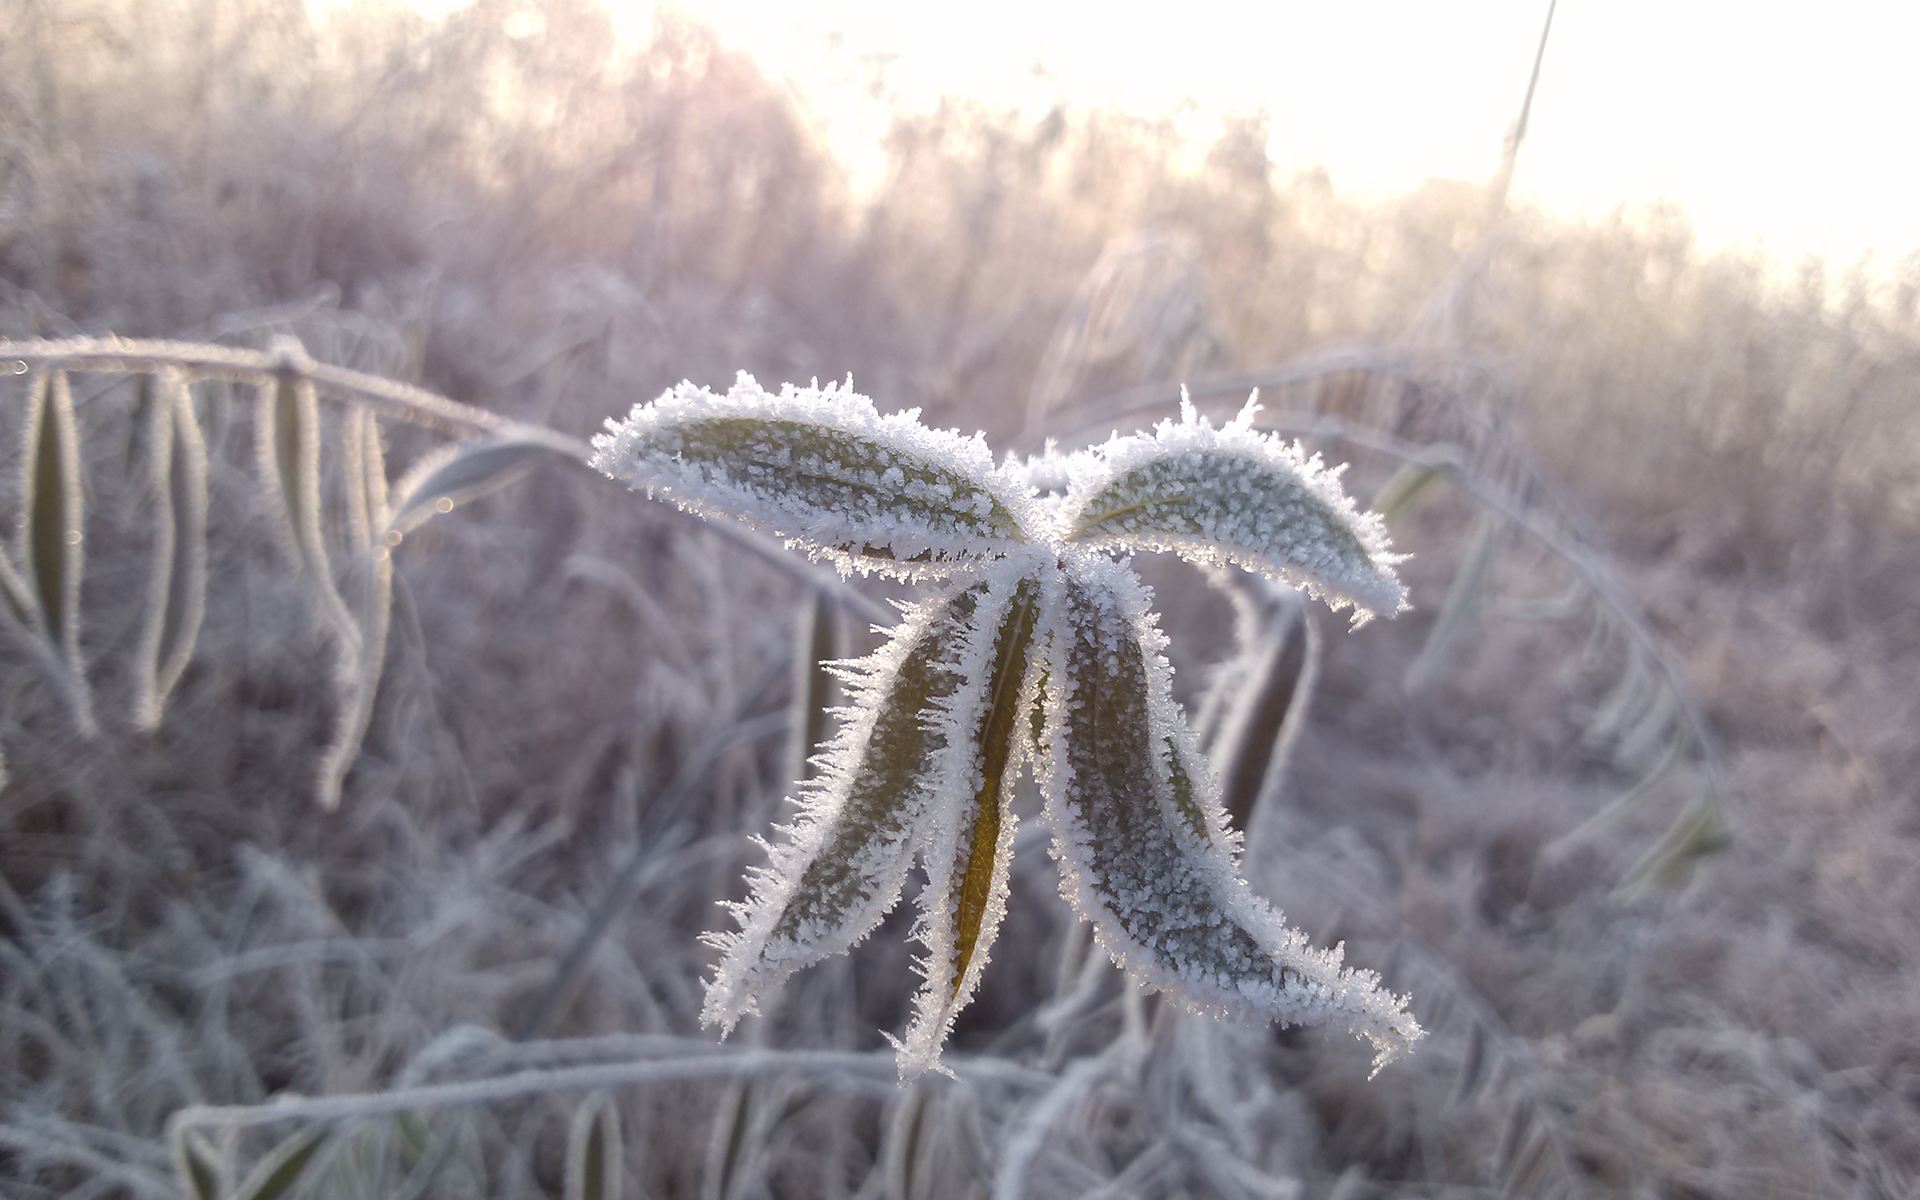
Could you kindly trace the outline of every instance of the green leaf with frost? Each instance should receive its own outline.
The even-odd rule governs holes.
[[[898,1045],[902,1079],[912,1079],[935,1065],[954,1020],[973,995],[1006,908],[1016,819],[1012,806],[1018,772],[1029,745],[1019,716],[1030,711],[1039,684],[1031,652],[1041,599],[1033,560],[1014,560],[994,572],[955,671],[963,681],[940,718],[949,731],[941,772],[949,789],[935,809],[923,856],[928,876],[917,933],[927,950],[920,967],[924,979],[908,1034]]]
[[[1094,547],[1122,550],[1169,550],[1199,564],[1226,563],[1265,574],[1321,598],[1336,608],[1353,606],[1357,625],[1377,614],[1394,615],[1406,606],[1406,593],[1393,568],[1402,558],[1392,553],[1383,521],[1360,511],[1339,487],[1340,469],[1329,469],[1297,443],[1285,443],[1250,426],[1257,408],[1251,400],[1237,419],[1217,428],[1183,400],[1182,418],[1161,422],[1152,433],[1112,439],[1075,463],[1065,519],[1065,539]]]
[[[1029,495],[1017,472],[995,465],[983,441],[921,426],[914,411],[881,416],[869,399],[843,386],[792,388],[771,395],[744,373],[725,396],[685,383],[609,426],[594,442],[594,467],[693,513],[732,517],[777,535],[846,569],[908,577],[941,573],[1015,549],[1027,540]]]
[[[910,611],[876,654],[845,664],[842,675],[851,703],[835,736],[817,756],[822,771],[798,790],[799,816],[770,851],[771,864],[750,873],[751,895],[745,903],[730,906],[741,928],[734,932],[709,934],[708,941],[723,950],[723,958],[708,988],[702,1021],[730,1029],[743,1014],[757,1012],[760,999],[796,970],[851,947],[868,934],[898,899],[935,790],[944,734],[927,718],[958,684],[952,661],[985,589],[976,586],[952,591]]]
[[[1049,715],[1041,747],[1041,784],[1066,898],[1093,924],[1096,937],[1112,958],[1142,984],[1171,992],[1196,1011],[1258,1017],[1290,1024],[1343,1023],[1376,1047],[1376,1070],[1424,1036],[1400,998],[1382,990],[1372,973],[1343,968],[1340,952],[1314,949],[1238,877],[1236,835],[1228,828],[1207,767],[1171,694],[1163,638],[1152,622],[1145,590],[1126,567],[1100,559],[1070,565],[1052,602]]]

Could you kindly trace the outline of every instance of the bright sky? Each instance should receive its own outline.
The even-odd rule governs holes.
[[[964,94],[1044,113],[1054,97],[1162,116],[1182,107],[1196,129],[1229,112],[1267,111],[1273,157],[1282,169],[1324,166],[1340,194],[1368,200],[1407,191],[1428,178],[1485,179],[1496,169],[1503,138],[1520,106],[1547,0],[1181,0],[1177,5],[996,0],[936,5],[897,0],[604,0],[625,35],[643,41],[660,6],[690,13],[782,81],[856,171],[873,163],[886,120],[865,97],[866,65],[884,59],[888,86],[910,105],[931,105],[941,94]],[[1688,213],[1705,248],[1763,249],[1787,267],[1813,253],[1844,269],[1871,252],[1883,277],[1920,251],[1920,137],[1912,127],[1920,110],[1920,0],[1828,0],[1823,4],[1730,0],[1561,0],[1515,182],[1515,197],[1570,217],[1602,216],[1620,205],[1675,204]],[[409,0],[424,12],[448,12],[469,0]]]
[[[680,5],[784,80],[845,152],[857,158],[878,123],[862,113],[848,55],[887,55],[887,81],[913,103],[927,103],[945,91],[1041,108],[1054,94],[1159,115],[1191,99],[1199,116],[1264,107],[1271,117],[1273,155],[1282,167],[1324,165],[1340,193],[1371,198],[1408,189],[1428,177],[1487,178],[1522,96],[1545,11],[1545,0],[1383,0],[1342,4],[1285,0],[1183,0],[1179,5],[986,0],[936,6],[900,0],[686,0]],[[1515,194],[1567,215],[1602,215],[1621,203],[1675,202],[1689,212],[1707,247],[1761,247],[1786,260],[1814,251],[1845,265],[1872,249],[1884,271],[1920,248],[1920,158],[1913,121],[1920,108],[1920,5],[1903,0],[1812,4],[1710,3],[1699,0],[1563,0],[1556,15]],[[653,5],[636,0],[606,0],[630,30],[644,29]]]

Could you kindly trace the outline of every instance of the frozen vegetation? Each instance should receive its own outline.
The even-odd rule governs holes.
[[[1671,212],[1558,223],[1464,183],[1361,206],[1323,177],[1276,168],[1257,118],[1207,132],[1086,109],[898,111],[877,191],[859,193],[780,89],[686,21],[663,14],[648,46],[625,50],[589,0],[484,0],[436,22],[401,7],[200,0],[0,1],[0,863],[0,1194],[13,1197],[935,1197],[1828,1196],[1880,1200],[1920,1190],[1916,941],[1920,514],[1920,276],[1910,264],[1779,264],[1701,253]],[[647,504],[586,466],[605,418],[655,396],[600,451]],[[740,372],[843,386],[702,390]],[[1419,1045],[1368,1081],[1368,1049],[1412,1042]]]

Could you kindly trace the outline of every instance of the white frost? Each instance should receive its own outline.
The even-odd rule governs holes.
[[[843,665],[849,702],[837,731],[820,752],[821,773],[799,790],[797,820],[776,830],[782,840],[768,846],[769,864],[749,869],[750,895],[744,903],[729,903],[740,929],[705,935],[724,955],[708,985],[701,1023],[729,1031],[742,1015],[759,1011],[759,1001],[797,970],[852,947],[867,936],[899,898],[915,850],[925,839],[931,804],[942,783],[933,768],[941,759],[941,729],[928,719],[931,708],[963,681],[953,662],[982,589],[955,589],[910,609],[874,655]]]

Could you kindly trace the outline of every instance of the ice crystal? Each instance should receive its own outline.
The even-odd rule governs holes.
[[[1342,1023],[1376,1047],[1375,1070],[1423,1036],[1404,1000],[1293,929],[1239,877],[1239,841],[1178,705],[1147,590],[1128,565],[1102,552],[1168,549],[1201,563],[1231,563],[1294,584],[1363,619],[1406,606],[1382,523],[1343,495],[1335,469],[1251,427],[1252,402],[1235,422],[1216,428],[1183,402],[1181,419],[1072,457],[995,467],[982,440],[924,428],[913,411],[884,416],[848,387],[763,390],[744,373],[725,397],[684,383],[595,439],[597,467],[695,513],[733,515],[852,570],[953,577],[902,620],[876,654],[845,666],[851,701],[819,758],[823,770],[797,794],[798,818],[780,831],[735,913],[738,930],[708,935],[723,954],[709,983],[703,1021],[729,1030],[794,972],[865,938],[897,900],[916,856],[927,874],[915,935],[925,947],[913,1020],[896,1044],[903,1081],[935,1068],[956,1016],[976,992],[1007,903],[1017,777],[1029,768],[1039,783],[1064,897],[1092,926],[1102,948],[1137,980],[1206,1013],[1303,1024]]]

